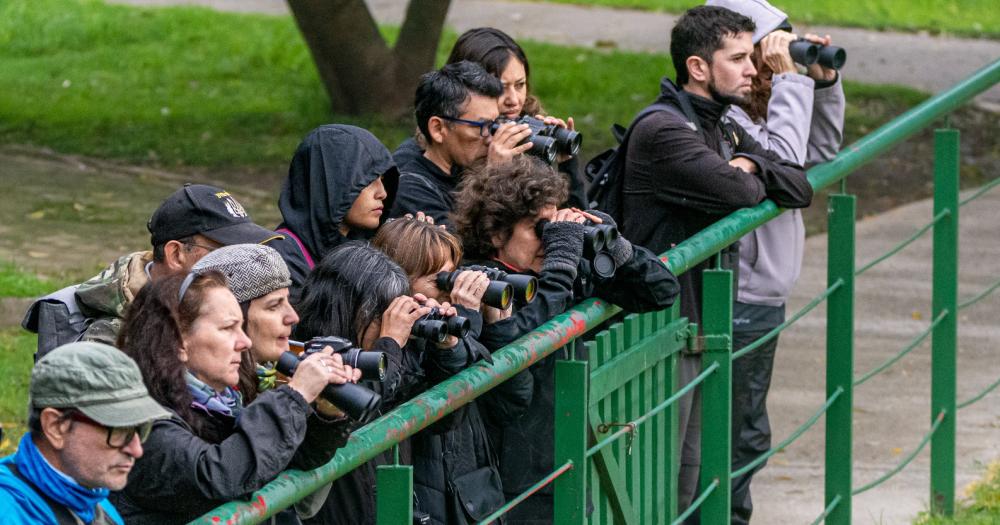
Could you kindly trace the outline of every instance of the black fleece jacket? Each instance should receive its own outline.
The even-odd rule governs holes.
[[[660,254],[737,209],[753,206],[770,197],[780,207],[801,208],[810,205],[813,192],[803,168],[762,147],[738,125],[722,121],[729,106],[696,95],[686,94],[698,119],[699,132],[690,128],[685,118],[672,112],[662,111],[649,115],[635,126],[627,149],[623,185],[623,219],[619,230],[633,242]],[[700,322],[701,275],[708,262],[703,262],[681,276],[681,312],[693,322]],[[724,141],[729,143],[734,157],[746,157],[757,165],[759,173],[751,174],[728,164],[729,159],[723,157]],[[658,101],[680,107],[678,87],[665,77],[661,83],[661,94]]]
[[[385,211],[391,209],[398,188],[398,171],[388,150],[368,131],[353,126],[341,125],[323,125],[310,132],[298,147],[290,163],[288,176],[283,185],[278,204],[283,220],[276,229],[285,234],[285,238],[268,243],[281,254],[291,273],[290,301],[297,304],[304,280],[315,263],[346,240],[369,237],[374,232],[352,232],[345,238],[338,228],[362,190],[381,176],[388,196],[383,202]],[[383,212],[383,219],[389,215]]]

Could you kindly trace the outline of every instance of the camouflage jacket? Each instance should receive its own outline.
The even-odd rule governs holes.
[[[143,251],[122,256],[97,275],[79,285],[76,291],[76,299],[82,313],[89,318],[94,319],[83,334],[82,340],[97,341],[111,345],[115,344],[125,311],[140,290],[149,280],[145,270],[146,265],[152,260],[152,251]]]

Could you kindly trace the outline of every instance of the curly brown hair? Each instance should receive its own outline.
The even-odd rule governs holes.
[[[493,256],[497,250],[492,241],[496,236],[503,242],[509,239],[517,222],[525,218],[535,216],[546,206],[564,203],[568,196],[568,181],[553,170],[550,166],[531,156],[521,155],[506,163],[496,166],[485,165],[464,174],[457,193],[451,219],[466,251],[468,257],[481,259]]]

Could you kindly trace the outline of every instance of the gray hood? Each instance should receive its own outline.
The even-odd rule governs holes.
[[[787,16],[784,12],[770,4],[765,0],[707,0],[705,5],[721,7],[728,9],[748,17],[754,21],[756,28],[752,38],[755,45],[768,34],[784,25],[787,25]]]

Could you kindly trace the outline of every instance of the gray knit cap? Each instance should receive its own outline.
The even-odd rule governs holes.
[[[236,244],[216,249],[199,260],[192,269],[192,273],[201,273],[211,270],[219,271],[227,277],[230,289],[240,303],[246,302],[261,297],[279,289],[289,287],[292,283],[287,266],[277,251],[270,247],[258,244]]]

